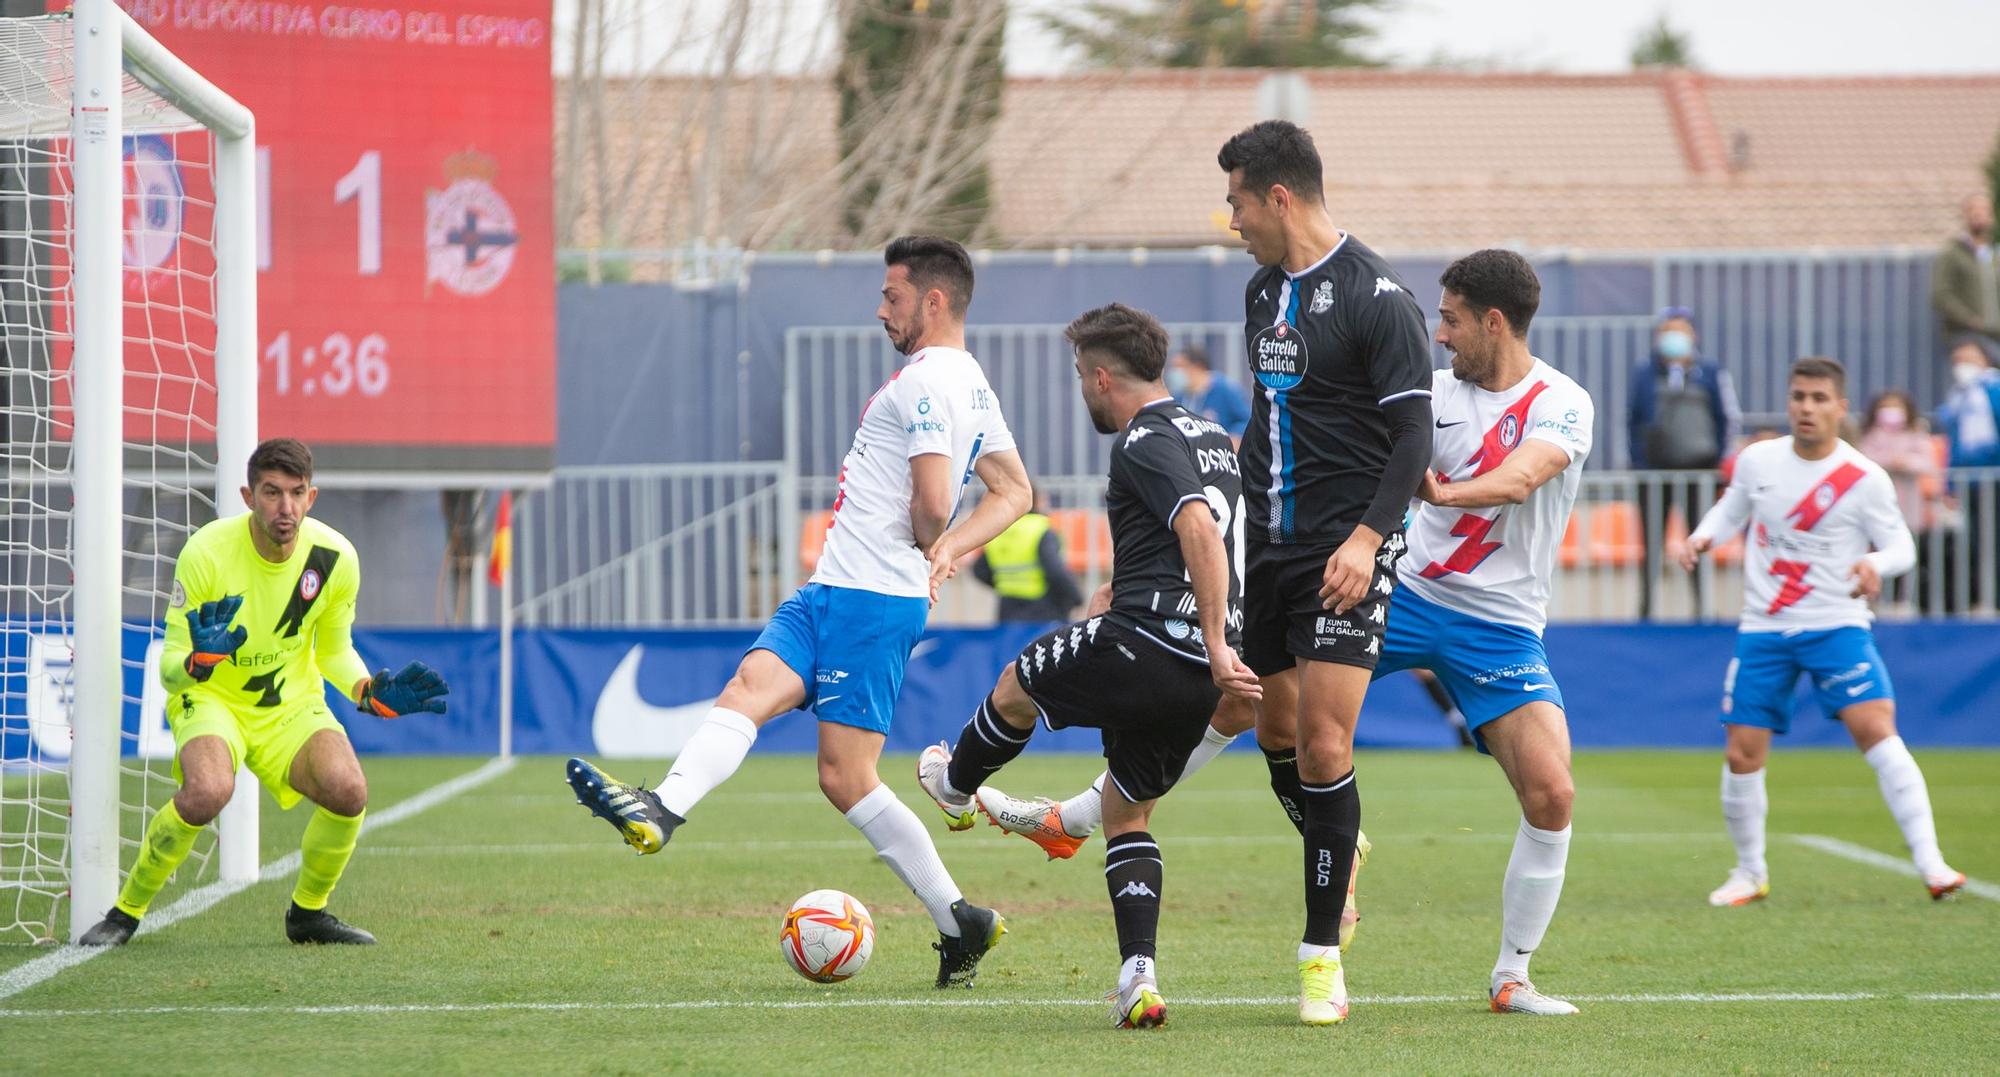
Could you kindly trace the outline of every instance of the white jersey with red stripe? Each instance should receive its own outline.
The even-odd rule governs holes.
[[[1522,627],[1540,634],[1546,624],[1555,562],[1593,440],[1594,406],[1588,392],[1571,378],[1537,358],[1525,378],[1502,392],[1489,392],[1445,369],[1434,371],[1432,393],[1434,418],[1432,467],[1443,481],[1466,481],[1493,471],[1525,440],[1545,441],[1564,451],[1570,460],[1565,470],[1533,491],[1523,504],[1476,509],[1446,508],[1419,502],[1409,529],[1409,547],[1398,565],[1399,583],[1429,601],[1483,620]]]
[[[912,494],[911,457],[932,454],[949,456],[954,519],[979,456],[1016,447],[999,404],[978,362],[964,350],[935,346],[919,350],[869,399],[842,467],[827,538],[811,582],[907,597],[928,597],[929,564],[925,552],[917,548],[910,517]]]
[[[1745,599],[1739,629],[1748,632],[1814,630],[1871,625],[1873,615],[1864,597],[1853,596],[1852,570],[1865,556],[1885,579],[1908,570],[1916,560],[1914,542],[1900,511],[1892,482],[1884,470],[1848,443],[1839,440],[1826,458],[1806,461],[1795,452],[1791,436],[1750,444],[1738,455],[1729,487],[1690,537],[1720,543],[1748,528],[1744,557]]]

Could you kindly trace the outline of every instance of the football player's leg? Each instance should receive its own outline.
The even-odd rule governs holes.
[[[996,773],[1020,754],[1031,738],[1039,709],[1022,687],[1011,662],[1002,671],[995,686],[967,722],[953,747],[928,746],[919,757],[919,783],[946,815],[950,829],[963,830],[972,827],[975,817],[974,795]]]
[[[1336,662],[1300,661],[1297,717],[1299,788],[1303,820],[1305,925],[1298,954],[1301,965],[1301,1020],[1310,1024],[1333,1024],[1347,1017],[1347,1000],[1338,947],[1339,927],[1358,849],[1360,804],[1352,759],[1352,736],[1372,670]]]
[[[306,826],[301,843],[301,868],[286,918],[287,935],[295,942],[371,944],[375,937],[340,920],[324,910],[354,851],[365,815],[367,796],[366,780],[347,736],[335,727],[316,729],[292,755],[285,775],[291,790],[314,802],[317,808]]]
[[[1122,963],[1117,988],[1112,994],[1115,1024],[1125,1028],[1156,1027],[1165,1023],[1166,1006],[1158,988],[1157,935],[1163,880],[1163,860],[1160,848],[1148,829],[1154,800],[1129,801],[1114,779],[1105,786],[1106,882],[1112,905]]]
[[[1922,770],[1896,731],[1893,700],[1884,698],[1851,705],[1837,712],[1864,756],[1877,775],[1878,787],[1932,896],[1939,900],[1955,893],[1964,886],[1965,876],[1948,865],[1940,852],[1931,802]]]
[[[1558,904],[1565,876],[1574,789],[1570,771],[1570,745],[1564,713],[1556,704],[1539,699],[1478,727],[1479,737],[1506,774],[1517,795],[1522,814],[1503,884],[1503,923],[1499,955],[1492,972],[1488,994],[1496,1011],[1562,1015],[1577,1012],[1571,1004],[1539,995],[1528,979],[1531,954],[1540,946]]]
[[[1736,863],[1725,882],[1709,896],[1712,906],[1740,906],[1768,895],[1769,875],[1766,859],[1766,822],[1769,804],[1765,783],[1765,767],[1771,744],[1772,730],[1763,726],[1733,723],[1726,725],[1725,764],[1722,775],[1721,804],[1726,826],[1736,853]]]
[[[1305,823],[1297,748],[1298,674],[1296,669],[1286,669],[1275,673],[1259,676],[1263,697],[1255,706],[1257,743],[1266,760],[1271,788],[1288,820],[1303,835]]]
[[[80,938],[84,945],[118,945],[128,940],[156,896],[188,856],[202,828],[219,814],[234,793],[235,749],[222,732],[199,728],[185,716],[176,725],[177,734],[185,729],[192,735],[184,737],[176,757],[182,787],[150,820],[141,850],[111,911]],[[216,720],[233,722],[226,709],[214,704]]]
[[[1256,705],[1249,701],[1226,696],[1218,706],[1201,742],[1190,756],[1179,780],[1183,782],[1216,758],[1243,732],[1254,728],[1256,721]],[[1103,794],[1107,775],[1101,772],[1087,788],[1056,805],[1057,822],[1063,835],[1082,842],[1102,824],[1104,817]],[[1027,825],[1037,833],[1042,833],[1047,801],[1043,799],[1027,800],[1011,796],[988,786],[980,794],[981,805],[997,825],[1012,832],[1028,833],[1012,824],[1017,820],[1031,820]]]

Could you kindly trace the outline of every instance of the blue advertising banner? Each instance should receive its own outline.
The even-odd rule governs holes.
[[[513,743],[518,752],[654,758],[673,755],[703,718],[756,634],[751,631],[522,629],[517,632]],[[1546,633],[1551,666],[1566,696],[1576,746],[1719,748],[1718,700],[1736,634],[1730,626],[1558,625]],[[2000,624],[1921,622],[1879,626],[1877,642],[1896,686],[1900,731],[1914,745],[2000,746]],[[450,713],[386,721],[364,716],[329,688],[328,701],[360,751],[378,753],[480,753],[497,748],[499,649],[497,632],[436,629],[357,629],[356,645],[372,667],[394,667],[418,658],[443,672],[451,683]],[[1010,625],[989,628],[936,630],[921,640],[911,660],[887,749],[908,752],[954,737],[1002,669],[1044,626]],[[0,761],[61,761],[69,754],[65,699],[70,657],[63,639],[30,631],[6,633],[0,660]],[[1396,674],[1374,685],[1359,728],[1359,744],[1379,748],[1446,748],[1456,740],[1412,675]],[[172,752],[162,693],[150,673],[156,644],[144,629],[128,628],[125,639],[128,753],[164,758]],[[1824,720],[1802,684],[1788,745],[1840,746],[1849,743],[1839,723]],[[811,752],[817,741],[811,716],[792,714],[767,725],[758,743],[762,751]],[[1035,750],[1096,752],[1093,732],[1038,733]]]

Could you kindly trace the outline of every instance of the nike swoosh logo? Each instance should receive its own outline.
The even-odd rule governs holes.
[[[673,706],[659,706],[646,702],[636,685],[644,651],[643,645],[634,645],[619,663],[601,691],[592,714],[592,736],[597,753],[608,758],[657,758],[677,755],[716,703],[714,698]]]
[[[843,695],[831,695],[829,696],[819,696],[817,702],[824,704],[843,698]]]
[[[1865,682],[1861,684],[1853,686],[1847,689],[1847,693],[1850,697],[1854,697],[1872,688],[1872,682]]]
[[[1435,424],[1436,428],[1443,429],[1465,424],[1468,420],[1462,420],[1448,423],[1438,419]]]
[[[1548,688],[1552,688],[1555,686],[1550,683],[1527,683],[1523,685],[1523,691],[1531,691]]]

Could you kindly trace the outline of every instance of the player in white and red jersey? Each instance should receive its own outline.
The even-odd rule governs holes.
[[[739,768],[763,724],[794,709],[811,709],[819,720],[818,782],[825,795],[926,907],[940,933],[938,987],[970,987],[979,960],[1005,930],[998,912],[965,903],[918,817],[880,782],[877,767],[909,655],[922,633],[937,588],[958,558],[989,542],[1029,508],[1028,479],[997,401],[978,363],[964,350],[964,320],[973,285],[972,263],[961,245],[947,239],[908,235],[889,244],[878,320],[907,362],[870,398],[843,466],[830,530],[815,576],[778,608],[656,790],[619,782],[583,759],[570,759],[566,773],[580,803],[614,825],[641,854],[659,852],[696,803]],[[960,499],[975,472],[988,490],[977,506],[960,520]]]
[[[1576,1007],[1538,993],[1527,978],[1528,961],[1553,915],[1566,869],[1572,795],[1566,716],[1541,643],[1555,560],[1592,442],[1594,407],[1585,389],[1527,351],[1526,331],[1539,302],[1540,284],[1527,260],[1504,250],[1481,250],[1454,262],[1444,273],[1437,340],[1453,353],[1452,368],[1433,372],[1432,474],[1422,483],[1406,549],[1393,534],[1377,558],[1402,587],[1381,641],[1375,677],[1414,667],[1432,670],[1461,709],[1481,750],[1495,756],[1516,790],[1524,813],[1503,886],[1503,943],[1488,986],[1493,1010],[1568,1015]],[[998,826],[1030,838],[1054,857],[1069,857],[1101,820],[1100,785],[1067,801],[1025,800],[986,787],[978,792],[981,806]],[[1208,739],[1190,759],[1182,779],[1216,755],[1249,724],[1248,709],[1224,704],[1212,721]],[[1328,638],[1354,633],[1355,626],[1327,616],[1314,629]],[[1340,943],[1348,944],[1357,918],[1351,891]],[[1246,604],[1266,599],[1249,592]]]
[[[1748,531],[1744,561],[1745,599],[1734,657],[1725,676],[1721,713],[1727,736],[1721,796],[1724,817],[1737,851],[1737,865],[1708,899],[1713,906],[1740,906],[1769,895],[1765,855],[1766,794],[1764,768],[1773,734],[1788,731],[1797,677],[1810,675],[1825,717],[1840,719],[1878,776],[1878,785],[1933,899],[1944,899],[1965,886],[1965,876],[1949,867],[1940,854],[1925,777],[1896,731],[1893,686],[1872,638],[1870,601],[1879,595],[1882,581],[1911,569],[1916,551],[1886,472],[1838,437],[1847,410],[1844,369],[1836,360],[1818,357],[1801,359],[1792,367],[1788,408],[1791,436],[1750,445],[1739,454],[1730,486],[1690,537],[1680,562],[1688,572],[1717,541]]]

